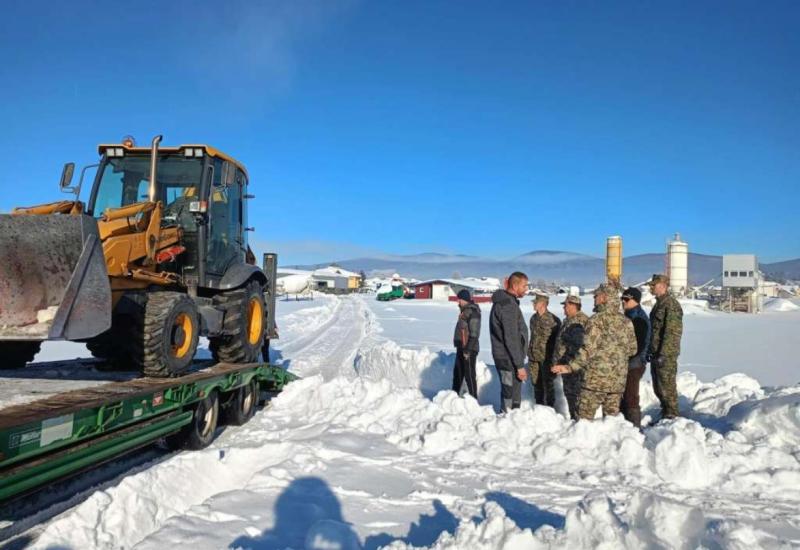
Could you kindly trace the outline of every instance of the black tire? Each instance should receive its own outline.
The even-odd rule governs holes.
[[[134,360],[135,351],[141,347],[133,345],[136,341],[141,340],[141,326],[142,319],[137,319],[129,315],[115,315],[112,319],[112,327],[105,332],[86,341],[86,345],[93,357],[105,360],[105,362],[96,364],[95,369],[102,371],[123,371],[136,370],[140,367]]]
[[[240,387],[233,391],[231,397],[222,409],[222,421],[224,424],[240,426],[246,423],[255,413],[259,400],[259,388],[257,380],[255,378],[250,382]]]
[[[32,361],[41,348],[41,342],[35,341],[9,341],[5,342],[0,342],[0,369],[17,369],[25,367],[28,363]]]
[[[217,306],[224,310],[223,335],[209,338],[211,352],[216,361],[232,363],[246,363],[257,362],[261,353],[266,325],[265,310],[266,312],[262,285],[255,281],[251,281],[244,288],[222,293],[215,298]],[[257,320],[251,314],[251,306],[258,307],[260,312],[260,331],[251,331],[251,324]]]
[[[165,438],[168,448],[175,450],[185,449],[198,450],[206,447],[213,441],[218,424],[219,416],[219,401],[217,392],[213,391],[195,406],[191,422],[185,426],[178,432]]]
[[[132,323],[130,329],[133,333],[130,342],[133,360],[141,370],[144,376],[155,377],[174,377],[182,374],[191,366],[197,347],[200,327],[196,305],[190,297],[181,292],[164,292],[148,293],[142,323]]]

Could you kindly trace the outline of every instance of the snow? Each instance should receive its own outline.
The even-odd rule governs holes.
[[[210,447],[200,452],[172,454],[88,494],[86,499],[33,528],[33,548],[355,548],[772,548],[800,546],[800,391],[797,353],[791,335],[797,334],[800,312],[788,311],[746,316],[723,314],[698,307],[698,314],[688,314],[678,386],[684,418],[651,425],[659,409],[647,374],[641,385],[646,427],[642,433],[619,417],[574,423],[552,409],[531,405],[527,387],[522,408],[498,416],[499,388],[491,360],[486,326],[478,363],[479,401],[449,391],[454,356],[450,341],[457,308],[452,304],[399,300],[386,304],[367,296],[319,296],[308,302],[279,301],[281,339],[275,343],[272,360],[302,375],[244,427],[224,429]],[[533,311],[528,298],[522,303],[526,317]],[[552,299],[551,310],[560,311],[560,300]]]
[[[772,298],[765,301],[763,311],[774,312],[779,312],[796,311],[800,310],[800,305],[791,300],[782,298]]]

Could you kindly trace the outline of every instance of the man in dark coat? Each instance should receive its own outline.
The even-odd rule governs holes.
[[[476,361],[479,350],[479,340],[481,324],[481,311],[478,305],[473,302],[469,291],[463,289],[457,294],[460,311],[454,334],[454,344],[456,348],[456,357],[453,375],[453,391],[461,394],[462,385],[466,382],[467,390],[472,397],[477,399]]]
[[[526,364],[528,341],[528,328],[519,305],[519,299],[526,295],[528,290],[528,277],[523,273],[514,271],[508,279],[505,288],[495,292],[492,297],[492,307],[490,315],[490,331],[493,359],[501,381],[501,408],[503,412],[519,407],[521,402],[521,385],[527,378]]]
[[[626,385],[621,404],[621,410],[625,418],[637,427],[641,427],[641,414],[639,390],[640,382],[646,368],[646,357],[649,351],[650,335],[650,321],[647,314],[640,305],[642,293],[638,288],[630,287],[624,291],[621,298],[625,315],[630,319],[633,325],[637,343],[637,353],[629,359]]]

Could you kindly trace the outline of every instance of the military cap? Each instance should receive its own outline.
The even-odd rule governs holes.
[[[654,287],[657,283],[662,282],[669,286],[669,277],[664,274],[653,274],[651,279],[648,283],[649,287]]]
[[[569,303],[580,305],[582,304],[580,296],[572,295],[568,295],[562,303],[562,305]]]
[[[609,284],[603,283],[598,286],[594,291],[594,295],[603,294],[609,296],[613,296],[615,293],[615,287]]]
[[[541,302],[539,301],[549,302],[549,297],[548,295],[541,292],[536,292],[534,295],[534,302]]]

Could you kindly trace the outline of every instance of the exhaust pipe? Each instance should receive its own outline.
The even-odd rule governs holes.
[[[150,175],[149,198],[150,202],[155,202],[156,196],[156,187],[157,167],[159,144],[162,139],[163,135],[156,135],[151,142],[151,154]]]

